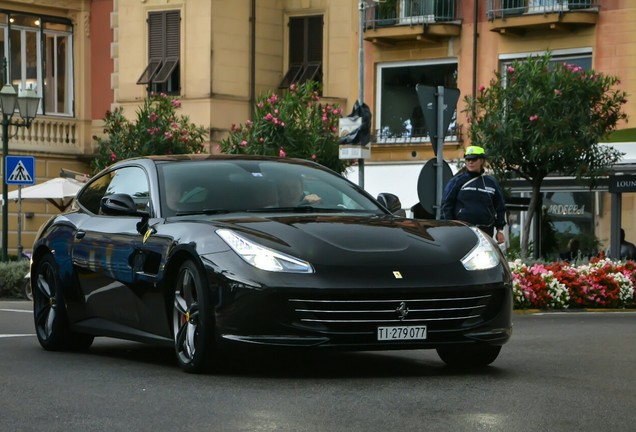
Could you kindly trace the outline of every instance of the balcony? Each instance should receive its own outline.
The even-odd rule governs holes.
[[[29,128],[18,128],[10,126],[9,133],[11,150],[21,153],[37,154],[42,153],[64,156],[85,156],[92,153],[91,140],[91,122],[72,118],[45,116],[37,116]]]
[[[597,24],[600,0],[487,0],[487,15],[490,22],[490,30],[501,34],[522,35],[532,31],[543,31],[547,30],[562,31],[570,31]]]
[[[463,3],[456,0],[387,0],[380,3],[374,3],[367,8],[364,21],[364,39],[378,44],[393,45],[400,42],[413,41],[428,43],[437,43],[444,39],[459,36],[461,31],[461,17],[457,7]]]

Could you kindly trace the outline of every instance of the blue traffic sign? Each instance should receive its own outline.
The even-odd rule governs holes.
[[[32,156],[6,156],[5,165],[5,181],[7,184],[20,185],[33,185],[35,182],[35,158]]]

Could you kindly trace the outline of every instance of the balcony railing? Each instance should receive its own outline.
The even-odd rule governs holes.
[[[384,130],[380,129],[374,131],[372,138],[372,144],[398,144],[431,143],[431,138],[426,128],[412,128],[410,131],[392,132],[386,128]],[[453,121],[449,127],[444,139],[445,142],[460,142],[463,140],[462,125],[458,125]]]
[[[380,3],[373,3],[367,10],[365,18],[365,29],[389,26],[404,25],[427,24],[454,21],[458,19],[457,8],[457,0],[387,0]]]
[[[34,120],[29,128],[18,128],[11,126],[9,130],[10,139],[9,144],[11,150],[22,151],[33,153],[43,152],[49,154],[72,155],[85,155],[91,153],[91,126],[90,121],[84,121],[72,118],[48,117],[39,116]]]
[[[600,0],[487,0],[487,14],[489,19],[503,18],[528,14],[564,13],[571,11],[577,11],[598,8]]]

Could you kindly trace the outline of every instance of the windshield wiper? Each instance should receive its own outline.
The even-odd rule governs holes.
[[[340,208],[324,208],[312,206],[291,206],[289,207],[270,207],[254,209],[249,209],[245,210],[246,212],[253,213],[285,212],[298,213],[338,213],[343,212],[348,210]]]
[[[231,212],[230,210],[222,209],[204,209],[200,210],[184,211],[176,212],[176,216],[199,215],[209,215],[222,214],[226,214]]]

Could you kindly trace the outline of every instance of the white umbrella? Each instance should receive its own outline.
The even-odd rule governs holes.
[[[46,200],[52,204],[61,211],[64,211],[71,203],[77,193],[84,184],[74,179],[58,177],[33,186],[23,187],[20,194],[22,200]],[[8,193],[8,200],[18,200],[18,190]]]

